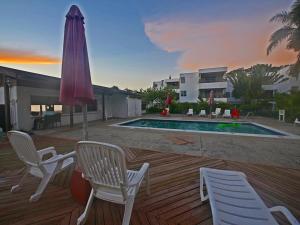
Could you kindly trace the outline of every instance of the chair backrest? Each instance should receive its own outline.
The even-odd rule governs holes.
[[[216,108],[215,112],[216,114],[220,114],[221,112],[221,108]]]
[[[188,114],[193,114],[193,109],[191,108],[189,109],[188,110]]]
[[[32,139],[29,135],[23,132],[17,131],[10,131],[9,130],[8,135],[9,140],[20,160],[24,161],[23,162],[32,166],[38,166],[39,161],[40,163],[40,158]]]
[[[205,115],[206,113],[206,111],[205,110],[201,110],[200,113],[201,115]]]
[[[123,199],[127,199],[127,190],[128,184],[127,171],[124,151],[120,147],[113,145],[105,143],[89,141],[81,141],[77,143],[76,148],[77,157],[80,168],[85,176],[90,182],[93,188],[100,191],[105,192],[112,194],[118,195],[122,195]]]

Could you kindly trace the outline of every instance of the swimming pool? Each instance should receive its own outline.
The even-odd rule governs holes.
[[[134,119],[136,120],[127,121],[116,125],[120,126],[134,128],[142,128],[153,129],[166,130],[183,131],[192,132],[211,133],[230,134],[250,136],[255,136],[278,137],[282,137],[289,136],[289,134],[285,132],[273,129],[256,123],[244,122],[232,122],[210,121],[197,121],[183,120],[161,119]]]

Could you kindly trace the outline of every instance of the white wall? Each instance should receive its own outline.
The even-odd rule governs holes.
[[[128,117],[127,106],[127,97],[128,96],[119,94],[115,94],[111,96],[112,106],[112,117],[117,118],[126,118]]]
[[[186,96],[181,96],[181,93],[179,93],[179,101],[182,102],[197,102],[198,100],[199,90],[198,92],[199,82],[199,76],[198,72],[194,72],[196,73],[188,73],[180,74],[180,77],[185,77],[185,83],[181,83],[181,79],[180,82],[180,91],[186,91]]]
[[[4,91],[4,87],[0,87],[0,104],[5,104]]]
[[[132,117],[141,116],[142,114],[142,103],[141,99],[133,98],[128,97],[127,99],[128,111],[128,117]]]

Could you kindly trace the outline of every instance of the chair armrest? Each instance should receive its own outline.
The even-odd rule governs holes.
[[[138,173],[128,185],[130,186],[134,186],[140,183],[148,169],[149,169],[149,163],[144,163],[138,172]]]
[[[299,225],[299,222],[297,220],[287,208],[283,206],[276,206],[274,207],[273,207],[269,209],[271,213],[272,212],[281,212],[288,220],[292,225]]]
[[[44,149],[42,149],[37,151],[41,159],[42,159],[44,155],[48,154],[52,154],[52,156],[56,156],[57,154],[57,153],[54,147],[50,146],[52,147],[48,147]]]
[[[65,160],[65,159],[73,157],[74,159],[76,156],[76,152],[75,151],[62,155],[58,155],[47,160],[41,162],[40,164],[43,165],[50,164],[55,162],[59,162]]]

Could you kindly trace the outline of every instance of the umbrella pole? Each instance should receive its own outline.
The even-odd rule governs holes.
[[[88,133],[87,128],[88,124],[87,119],[87,104],[84,104],[83,107],[83,139],[84,141],[88,140]]]

